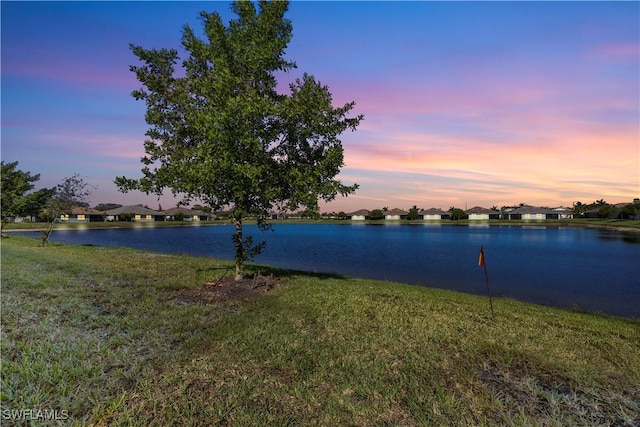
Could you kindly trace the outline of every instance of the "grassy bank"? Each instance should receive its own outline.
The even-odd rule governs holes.
[[[7,410],[58,410],[67,423],[102,425],[293,425],[638,425],[640,421],[640,322],[537,306],[503,299],[493,300],[497,319],[491,320],[485,298],[446,291],[381,282],[259,268],[264,274],[274,273],[286,283],[259,298],[203,304],[179,296],[223,274],[229,266],[227,262],[186,256],[172,256],[124,249],[54,245],[46,248],[36,247],[37,241],[13,235],[2,239],[2,425],[19,424]]]

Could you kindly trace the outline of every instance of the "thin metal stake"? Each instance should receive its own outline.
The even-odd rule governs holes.
[[[479,257],[478,264],[484,268],[486,285],[488,297],[489,299],[492,318],[494,321],[495,319],[494,311],[493,309],[492,300],[489,283],[488,274],[485,257],[484,253],[484,249],[485,248],[481,247]]]

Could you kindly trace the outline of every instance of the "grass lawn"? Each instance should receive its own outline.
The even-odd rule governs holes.
[[[180,296],[222,275],[231,264],[207,258],[167,255],[116,248],[85,247],[54,244],[42,249],[35,240],[14,235],[2,239],[2,391],[1,425],[55,425],[55,421],[24,421],[25,417],[56,410],[62,424],[114,426],[219,425],[247,426],[426,425],[543,425],[547,426],[640,425],[640,321],[538,306],[505,299],[494,299],[495,320],[491,319],[486,298],[453,292],[377,281],[317,275],[259,267],[262,273],[278,275],[284,283],[260,297],[203,304]]]

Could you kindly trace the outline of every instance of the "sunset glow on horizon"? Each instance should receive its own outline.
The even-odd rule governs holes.
[[[357,194],[321,206],[322,211],[346,211],[382,208],[437,208],[510,205],[571,206],[574,201],[589,203],[602,198],[610,203],[630,202],[640,196],[640,2],[305,2],[291,2],[287,16],[293,23],[293,37],[286,54],[299,68],[283,77],[282,86],[307,71],[330,88],[336,106],[355,100],[354,114],[365,114],[357,131],[342,134],[346,164],[338,178],[346,184],[359,183]],[[233,17],[227,2],[2,2],[2,161],[19,161],[19,169],[42,174],[37,187],[51,187],[76,172],[97,189],[89,203],[147,204],[152,208],[174,206],[170,191],[160,199],[139,193],[119,194],[113,181],[116,176],[139,177],[145,132],[145,106],[129,95],[140,86],[128,67],[136,62],[128,43],[150,48],[180,48],[181,27],[187,23],[200,33],[199,12],[217,10],[226,22]]]

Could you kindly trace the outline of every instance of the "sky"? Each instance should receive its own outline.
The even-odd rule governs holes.
[[[293,24],[293,36],[285,55],[298,65],[284,80],[311,74],[331,90],[335,107],[355,100],[354,114],[365,115],[357,131],[341,135],[346,163],[338,177],[345,184],[359,183],[356,194],[321,205],[321,211],[354,211],[359,209],[398,208],[502,207],[524,203],[536,206],[570,206],[576,201],[587,203],[602,199],[610,203],[630,202],[640,196],[640,2],[319,2],[293,1],[286,16]],[[1,159],[6,162],[19,161],[19,170],[42,174],[36,188],[54,186],[76,173],[95,188],[89,204],[105,203],[162,205],[165,209],[177,203],[168,190],[162,198],[137,192],[121,194],[114,183],[115,176],[140,177],[146,126],[144,102],[134,100],[130,93],[141,86],[128,67],[137,61],[129,48],[129,42],[148,48],[179,48],[184,23],[200,32],[199,11],[218,11],[226,22],[233,18],[228,2],[33,2],[1,1]]]

